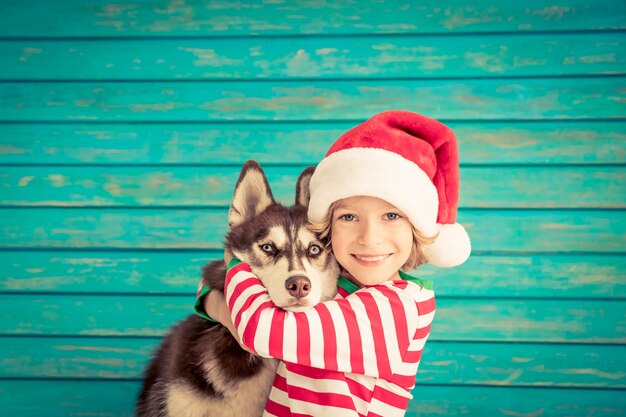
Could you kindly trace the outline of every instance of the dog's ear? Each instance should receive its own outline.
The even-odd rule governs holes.
[[[259,164],[256,161],[250,160],[244,164],[235,188],[234,195],[228,215],[228,222],[231,227],[242,223],[261,213],[271,205],[275,203],[269,184],[265,175]]]
[[[297,182],[296,189],[296,199],[295,203],[302,206],[307,207],[309,203],[310,197],[310,193],[309,188],[310,180],[316,168],[312,166],[305,169],[300,175]]]

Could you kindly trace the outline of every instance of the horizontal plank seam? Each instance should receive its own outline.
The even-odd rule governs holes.
[[[204,248],[200,247],[186,248],[169,247],[153,248],[141,247],[137,248],[121,247],[95,247],[87,246],[83,247],[79,246],[73,247],[45,247],[29,246],[15,247],[8,246],[6,247],[0,247],[0,252],[10,251],[21,252],[50,252],[54,251],[61,252],[88,252],[92,253],[109,252],[130,253],[141,252],[164,253],[162,252],[175,253],[183,253],[187,252],[196,253],[202,251],[207,254],[212,253],[222,253],[223,249],[215,247],[208,247]],[[488,256],[495,255],[501,255],[505,256],[512,255],[528,256],[541,255],[570,255],[581,256],[586,255],[609,256],[626,256],[626,252],[620,251],[607,252],[571,251],[562,251],[546,252],[528,251],[524,252],[518,251],[481,251],[477,252],[471,256],[482,255]]]
[[[473,383],[431,383],[419,381],[419,371],[417,384],[420,386],[445,387],[454,387],[465,388],[469,387],[510,388],[519,388],[542,389],[550,390],[552,389],[590,391],[625,391],[626,387],[622,386],[597,386],[580,384],[576,385],[556,384],[555,385],[525,384],[505,385],[501,384]],[[57,382],[70,381],[93,382],[141,382],[142,378],[133,378],[121,377],[117,378],[107,377],[1,377],[0,382],[5,381],[53,381]]]
[[[0,126],[5,125],[127,125],[131,126],[138,125],[150,125],[154,126],[171,125],[198,125],[202,126],[209,125],[248,125],[252,126],[261,125],[304,125],[309,126],[337,124],[343,126],[363,122],[366,118],[347,118],[345,119],[301,119],[267,120],[231,119],[185,120],[169,120],[165,119],[155,120],[30,120],[0,120]],[[507,125],[514,124],[522,124],[539,125],[543,124],[556,125],[572,123],[573,124],[609,123],[609,124],[626,122],[626,115],[622,117],[600,118],[579,118],[559,119],[551,118],[537,119],[511,118],[489,119],[474,118],[470,119],[456,118],[438,118],[442,123],[478,125],[499,124]]]
[[[0,41],[81,41],[152,40],[156,41],[171,40],[186,40],[249,39],[253,40],[272,39],[303,39],[318,38],[322,39],[333,38],[341,38],[345,39],[375,37],[393,38],[422,37],[444,38],[474,36],[491,36],[495,37],[506,36],[525,36],[532,35],[539,36],[552,35],[601,34],[622,33],[626,32],[626,27],[619,27],[615,28],[589,29],[532,30],[484,31],[426,32],[378,32],[374,31],[366,33],[306,33],[298,34],[292,33],[225,35],[227,34],[212,35],[208,34],[200,35],[152,35],[114,36],[0,36]]]
[[[85,162],[73,163],[39,163],[35,162],[13,163],[0,163],[0,168],[4,167],[11,168],[27,168],[32,167],[43,168],[48,167],[55,168],[90,167],[123,169],[124,168],[235,168],[240,169],[244,163],[243,159],[241,163],[222,163],[218,162],[212,163],[183,163],[179,162],[173,163],[101,163],[97,162],[89,163]],[[523,163],[506,163],[502,162],[494,163],[466,163],[460,162],[460,168],[483,168],[487,169],[496,168],[587,168],[591,169],[604,168],[626,168],[626,162],[622,163],[618,162],[608,163],[600,162],[578,163],[556,163],[552,162],[548,163],[537,162]],[[317,163],[312,160],[309,164],[296,162],[292,163],[278,162],[262,162],[263,168],[278,168],[303,169]],[[0,161],[3,159],[0,154]],[[626,149],[626,140],[624,145]]]
[[[54,297],[73,296],[77,295],[91,297],[147,297],[170,298],[195,297],[195,288],[191,288],[186,292],[175,291],[171,292],[142,292],[88,291],[16,291],[0,291],[0,296],[7,295],[20,297],[33,296],[45,296]],[[488,296],[469,294],[471,295],[442,295],[438,293],[436,298],[440,301],[445,300],[468,300],[517,301],[524,300],[543,301],[578,302],[583,301],[597,302],[620,303],[626,302],[626,297],[595,297],[591,295],[586,297],[550,296],[534,296],[522,295],[518,296],[510,295],[498,295]]]
[[[116,210],[121,211],[127,210],[130,212],[134,211],[177,210],[194,211],[209,210],[218,213],[225,213],[230,206],[226,205],[215,205],[211,204],[203,205],[144,205],[108,205],[96,204],[48,205],[32,205],[16,204],[7,205],[0,201],[0,210],[15,210],[19,209],[28,210],[80,210],[103,211],[108,210],[112,211]],[[459,213],[468,212],[504,212],[509,211],[520,212],[544,212],[548,213],[561,212],[617,212],[626,211],[626,207],[468,207],[461,204],[459,208]]]
[[[433,342],[435,344],[451,344],[474,345],[478,344],[491,345],[519,345],[532,346],[530,345],[541,346],[549,345],[558,346],[566,345],[579,346],[588,346],[592,347],[599,346],[618,349],[626,344],[614,343],[592,342],[571,341],[565,340],[560,342],[550,341],[542,341],[522,340],[518,341],[504,340],[475,340],[459,339],[460,340],[447,339],[429,340],[427,347]],[[28,334],[22,333],[18,334],[4,333],[0,333],[0,338],[5,339],[67,339],[90,340],[94,339],[101,340],[111,339],[116,341],[125,340],[152,340],[158,343],[165,335],[160,336],[150,335],[94,335],[72,334]]]
[[[262,121],[257,119],[253,120],[247,119],[230,119],[226,120],[218,119],[213,119],[202,121],[187,120],[163,119],[159,122],[148,120],[119,121],[113,120],[94,121],[87,123],[83,120],[78,121],[56,120],[25,119],[21,120],[0,120],[0,124],[18,124],[23,125],[46,124],[62,124],[66,125],[79,124],[105,125],[108,124],[114,125],[118,124],[131,125],[140,124],[142,125],[150,123],[157,124],[196,124],[200,125],[213,124],[226,124],[230,125],[257,124]],[[484,119],[450,119],[440,118],[437,120],[447,124],[463,122],[470,123],[470,122],[483,123],[490,122],[494,124],[517,123],[586,123],[591,121],[621,122],[626,121],[626,115],[604,118],[596,118],[592,119],[584,116],[569,117],[537,118],[530,119],[526,118],[517,118],[513,119],[505,118],[492,119],[488,120]],[[347,119],[343,120],[329,119],[284,119],[282,120],[267,120],[268,124],[293,123],[303,123],[312,126],[316,123],[322,124],[333,123],[346,123]],[[365,120],[366,118],[353,121],[352,124],[357,124]]]
[[[533,75],[518,75],[512,76],[495,74],[471,76],[460,75],[456,76],[416,76],[412,77],[406,76],[399,76],[335,77],[300,77],[296,76],[288,77],[266,77],[258,78],[250,77],[228,78],[209,77],[195,78],[153,78],[149,77],[139,78],[87,78],[83,79],[69,78],[0,78],[0,84],[9,83],[65,83],[69,84],[88,83],[190,83],[203,83],[214,82],[227,83],[248,82],[271,83],[276,82],[287,83],[310,82],[322,81],[328,82],[363,81],[406,81],[435,80],[447,81],[466,80],[511,80],[582,78],[604,78],[621,77],[626,75],[626,71],[608,72],[595,72],[591,71],[571,74],[560,74],[557,70],[553,74]]]
[[[196,247],[185,248],[169,247],[156,248],[142,247],[92,247],[88,246],[82,247],[61,247],[35,246],[13,247],[7,246],[5,247],[0,247],[0,252],[78,252],[95,253],[108,252],[131,253],[141,252],[152,253],[199,253],[210,255],[223,253],[222,247],[212,247],[208,248]],[[555,251],[551,252],[543,251],[473,251],[471,256],[520,256],[524,257],[533,256],[587,256],[591,257],[600,256],[610,256],[621,257],[626,256],[626,252],[622,251],[603,252],[583,251]]]
[[[196,83],[200,84],[213,83],[272,83],[279,82],[287,84],[291,84],[317,82],[332,83],[351,81],[403,81],[438,80],[445,81],[456,80],[479,81],[504,80],[553,79],[578,79],[601,78],[622,78],[626,75],[626,71],[616,73],[594,73],[572,74],[536,75],[498,75],[482,76],[410,77],[395,77],[391,76],[383,77],[303,77],[273,78],[269,77],[257,78],[188,78],[181,79],[173,78],[107,78],[79,79],[71,78],[63,79],[17,78],[13,79],[9,78],[0,79],[0,84],[41,84],[45,83],[56,84],[62,83],[67,84],[101,83],[111,84],[116,83],[138,84],[155,83],[183,84]]]
[[[431,383],[419,381],[420,374],[418,371],[418,381],[415,383],[421,387],[429,386],[430,387],[449,387],[466,388],[471,387],[478,388],[482,387],[489,388],[517,388],[540,389],[550,390],[557,389],[563,390],[596,391],[622,391],[626,390],[626,386],[596,386],[583,384],[569,385],[565,383],[552,385],[532,384],[528,383],[511,385],[480,383]],[[0,377],[0,382],[7,381],[49,381],[60,382],[69,381],[92,382],[143,382],[142,378],[122,377],[23,377]]]
[[[456,339],[436,339],[430,338],[427,347],[432,344],[439,344],[486,345],[509,345],[540,346],[552,345],[553,346],[584,346],[595,347],[599,346],[618,349],[621,349],[626,343],[610,342],[590,342],[565,340],[561,341],[527,340],[478,340]],[[0,333],[0,339],[68,339],[91,340],[103,340],[110,339],[118,341],[123,340],[151,340],[155,342],[162,340],[165,334],[160,336],[154,335],[93,335],[71,334],[29,334],[21,333],[17,334],[5,333]]]

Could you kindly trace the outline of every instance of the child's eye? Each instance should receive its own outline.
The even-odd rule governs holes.
[[[400,218],[400,215],[396,213],[388,213],[385,215],[387,220],[396,220]]]
[[[351,222],[356,220],[356,216],[352,214],[344,214],[339,217],[340,220],[342,220],[346,221]]]

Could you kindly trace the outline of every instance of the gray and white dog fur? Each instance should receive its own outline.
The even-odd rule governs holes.
[[[192,314],[173,328],[161,343],[145,374],[143,387],[135,410],[138,417],[244,417],[261,416],[275,375],[277,360],[257,357],[243,350],[227,329],[221,325]],[[267,288],[270,296],[276,305],[287,310],[299,311],[335,297],[339,268],[329,249],[306,227],[307,219],[306,212],[309,199],[308,184],[314,168],[306,168],[299,177],[296,188],[296,204],[288,208],[275,202],[265,173],[255,161],[248,161],[244,165],[237,183],[228,216],[230,230],[225,237],[225,249],[230,251],[239,259],[247,263]],[[223,261],[215,261],[203,267],[203,278],[213,290],[222,291],[224,287],[225,269]]]

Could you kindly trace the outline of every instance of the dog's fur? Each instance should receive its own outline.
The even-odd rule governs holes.
[[[237,417],[258,416],[262,414],[276,371],[277,361],[254,356],[242,349],[226,328],[195,315],[190,315],[170,331],[161,344],[147,370],[136,410],[138,417]],[[331,253],[306,226],[306,208],[309,199],[308,184],[314,168],[309,168],[301,174],[296,187],[296,205],[286,208],[274,201],[266,176],[255,161],[247,161],[243,168],[236,186],[228,217],[230,230],[226,237],[225,248],[250,266],[268,290],[270,296],[277,306],[294,311],[302,310],[335,296],[339,269]],[[203,267],[203,278],[213,290],[224,291],[225,267],[223,261],[216,261]]]

